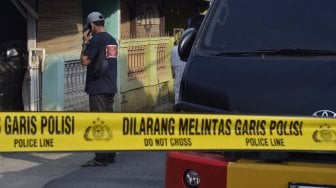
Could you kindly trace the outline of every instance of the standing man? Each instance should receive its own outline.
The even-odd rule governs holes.
[[[104,25],[104,18],[102,14],[98,12],[93,12],[88,15],[86,24],[87,30],[83,34],[83,40],[81,56],[81,65],[87,66],[87,70],[85,91],[89,96],[90,111],[97,112],[112,112],[113,110],[114,97],[117,90],[117,85],[116,81],[117,77],[117,62],[118,48],[116,40],[111,35],[106,32]],[[91,160],[87,161],[82,167],[97,166],[105,166],[109,163],[115,162],[116,153],[104,153],[95,153],[95,157]]]

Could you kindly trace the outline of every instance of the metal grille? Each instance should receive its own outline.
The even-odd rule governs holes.
[[[79,60],[75,60],[73,61],[66,61],[65,64],[65,68],[64,89],[64,111],[89,111],[89,99],[88,95],[84,92],[85,87],[86,75],[86,67],[81,65]]]
[[[167,74],[166,55],[166,48],[167,44],[165,43],[159,43],[157,49],[157,71],[159,76],[163,76]]]
[[[142,46],[130,46],[128,49],[128,61],[127,59],[128,65],[128,78],[129,80],[133,80],[143,78],[145,78],[145,46],[141,45]]]

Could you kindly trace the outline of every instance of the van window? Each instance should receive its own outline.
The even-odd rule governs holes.
[[[199,45],[199,49],[210,51],[243,51],[264,50],[287,49],[336,50],[336,0],[252,0],[222,0],[213,5],[219,8],[212,9],[211,14],[203,31]]]

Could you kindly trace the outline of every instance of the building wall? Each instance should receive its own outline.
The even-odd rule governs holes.
[[[138,1],[130,0],[120,0],[121,14],[121,39],[134,38],[139,38],[154,37],[161,36],[165,34],[165,30],[164,28],[165,24],[164,19],[163,5],[164,0],[136,0]]]
[[[137,4],[136,11],[136,29],[137,37],[139,38],[144,37],[157,36],[161,36],[160,25],[165,23],[161,23],[160,14],[158,4],[151,2],[143,2],[145,3]]]
[[[121,40],[120,45],[120,61],[122,62],[120,71],[121,86],[120,90],[121,94],[121,107],[122,111],[132,111],[149,110],[159,104],[168,102],[173,100],[173,83],[170,60],[171,48],[173,45],[173,37],[157,37],[155,38],[147,38],[135,39]]]
[[[52,52],[55,54],[48,54],[45,67],[43,74],[42,99],[42,110],[47,111],[84,111],[88,110],[85,93],[81,92],[84,90],[83,83],[83,76],[85,70],[80,67],[79,62],[81,45],[82,26],[86,19],[86,15],[90,12],[95,11],[101,12],[106,18],[106,30],[118,40],[119,44],[118,73],[118,86],[119,90],[115,99],[114,109],[117,111],[137,111],[149,109],[163,102],[173,101],[173,82],[170,63],[170,51],[173,44],[173,37],[142,38],[141,40],[134,39],[124,40],[120,40],[119,27],[119,1],[115,0],[108,1],[98,0],[94,1],[84,0],[81,3],[83,11],[81,23],[76,23],[79,27],[71,33],[75,36],[70,43],[77,42],[77,36],[79,39],[79,47],[75,50],[68,50],[72,48],[63,48],[63,50]],[[133,50],[134,48],[143,50],[144,56],[142,61],[143,65],[142,69],[144,77],[139,77],[135,73],[141,62],[137,59],[130,60],[130,58],[137,57],[132,55],[132,53],[139,50]],[[49,45],[53,44],[53,38],[49,39],[45,38],[46,43],[40,43],[42,48]],[[52,24],[50,20],[44,23]],[[131,63],[134,69],[130,70]],[[41,25],[38,27],[49,27]],[[66,15],[59,15],[60,18]],[[48,7],[45,9],[52,9]]]
[[[46,54],[56,54],[66,52],[77,52],[81,50],[82,36],[82,15],[81,0],[44,0],[38,2],[38,10],[39,18],[37,21],[37,48],[46,48]]]
[[[100,12],[104,15],[105,19],[105,27],[110,34],[117,39],[119,39],[119,23],[120,17],[119,19],[120,11],[120,5],[119,0],[93,0],[95,1],[89,0],[82,0],[83,16],[83,21],[82,19],[83,24],[85,24],[87,15],[91,12],[96,11]]]
[[[120,23],[121,39],[128,38],[134,38],[134,36],[131,36],[131,17],[128,6],[125,0],[121,0],[120,3],[120,14],[121,12],[120,19]]]

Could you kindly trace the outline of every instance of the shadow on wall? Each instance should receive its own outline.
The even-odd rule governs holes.
[[[124,92],[121,93],[121,111],[126,112],[157,112],[169,110],[170,108],[172,109],[173,102],[172,101],[172,97],[170,93],[168,83],[159,83],[158,85],[145,87],[144,86],[136,89]],[[142,82],[138,82],[139,85]]]
[[[122,40],[120,44],[120,102],[122,111],[129,111],[133,112],[138,111],[147,111],[158,106],[172,101],[173,89],[173,82],[170,61],[170,54],[173,38],[161,37],[157,38],[152,38],[132,39]]]
[[[121,71],[122,73],[121,78],[128,81],[124,81],[121,88],[120,97],[121,111],[132,112],[144,111],[147,112],[156,111],[158,106],[173,104],[173,93],[174,93],[172,85],[173,84],[171,79],[163,79],[161,75],[156,71],[158,70],[156,60],[154,63],[153,61],[149,63],[148,62],[144,68],[143,66],[143,71],[128,72],[130,67],[126,71],[125,69]],[[164,73],[166,77],[172,74],[169,70]],[[139,61],[135,62],[139,65]],[[170,64],[166,66],[170,68]]]

